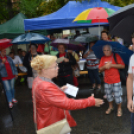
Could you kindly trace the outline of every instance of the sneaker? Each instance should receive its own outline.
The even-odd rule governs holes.
[[[11,102],[9,102],[9,108],[12,108],[13,107],[13,103]]]
[[[14,103],[18,103],[19,102],[15,99],[12,99],[13,104]]]

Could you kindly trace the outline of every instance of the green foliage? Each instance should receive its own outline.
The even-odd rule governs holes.
[[[58,10],[64,6],[69,0],[14,0],[16,2],[12,3],[11,2],[12,0],[0,0],[0,10],[1,8],[0,15],[0,23],[2,23],[10,19],[16,15],[17,13],[21,12],[23,13],[29,18],[39,17],[40,16],[49,14],[54,12]],[[111,4],[116,6],[120,6],[122,7],[133,3],[133,0],[101,0],[104,1],[109,2]],[[83,0],[75,0],[80,2]]]
[[[56,11],[65,5],[68,1],[69,0],[64,1],[66,0],[51,0],[47,1],[43,1],[40,6],[40,13],[41,11],[43,16],[44,15],[52,13]]]
[[[132,0],[103,0],[101,1],[106,1],[111,4],[117,6],[123,7],[127,5],[132,4],[134,1]]]
[[[20,12],[24,13],[28,18],[36,17],[41,15],[39,9],[40,3],[41,5],[42,0],[20,0],[19,7]]]
[[[11,12],[10,11],[10,7],[8,7],[13,5],[10,5],[10,0],[1,0],[0,3],[0,23],[1,23],[7,20],[11,17],[9,14],[9,13],[15,13],[13,12],[15,11],[13,7]]]
[[[40,6],[40,10],[42,13],[44,15],[52,13],[63,7],[69,0],[48,0],[50,1],[45,2],[47,1],[42,2]],[[122,7],[133,3],[133,0],[101,0],[104,1],[108,2],[113,5]],[[80,2],[83,0],[77,0],[75,1],[80,1]]]

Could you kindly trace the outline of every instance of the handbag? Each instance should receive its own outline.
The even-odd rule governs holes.
[[[79,77],[80,75],[80,71],[77,66],[74,70],[73,68],[73,72],[75,77]]]
[[[65,118],[55,123],[53,123],[53,124],[38,130],[37,129],[37,124],[35,124],[36,132],[38,134],[66,134],[72,131],[71,130],[71,129],[68,123],[66,114],[65,113],[65,109],[64,112]],[[34,114],[35,122],[37,122],[36,115],[36,102],[35,95],[35,91],[33,91],[34,106]]]
[[[76,61],[76,63],[77,64],[73,65],[72,64],[73,74],[75,77],[79,77],[80,76],[80,72],[78,63],[77,63],[79,59],[78,57],[77,59],[78,55],[74,52],[73,51],[72,55]],[[69,59],[70,57],[69,52],[68,54]]]

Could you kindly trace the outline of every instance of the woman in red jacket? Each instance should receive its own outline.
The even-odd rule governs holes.
[[[103,104],[103,100],[99,99],[96,99],[92,96],[86,99],[81,99],[77,100],[73,99],[69,99],[65,94],[64,91],[66,88],[66,86],[64,86],[61,88],[60,88],[55,84],[52,81],[52,79],[58,75],[58,65],[56,62],[57,58],[55,56],[41,55],[43,56],[38,56],[34,58],[31,62],[31,65],[34,70],[37,70],[38,74],[33,83],[32,89],[32,93],[36,94],[33,97],[33,102],[36,102],[36,117],[37,129],[40,129],[48,126],[52,124],[65,118],[64,111],[65,109],[66,113],[68,122],[71,128],[72,127],[76,126],[76,123],[69,113],[68,110],[73,110],[86,108],[87,107],[96,106],[98,107]],[[35,109],[35,103],[33,106],[34,106]]]

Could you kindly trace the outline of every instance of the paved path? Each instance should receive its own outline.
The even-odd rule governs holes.
[[[108,115],[105,115],[105,112],[108,106],[108,104],[106,100],[105,103],[102,107],[98,108],[94,107],[81,110],[76,110],[71,112],[72,115],[78,124],[77,127],[73,128],[71,134],[130,134],[131,127],[130,118],[130,114],[128,110],[127,111],[126,94],[125,87],[123,87],[124,92],[123,99],[123,115],[120,119],[116,116],[116,112],[117,108],[115,104],[115,110],[112,114]],[[13,109],[11,110],[13,115],[14,121],[12,123],[11,118],[9,112],[7,108],[4,94],[0,94],[0,134],[35,134],[34,126],[33,121],[33,113],[31,97],[31,91],[25,86],[17,86],[16,89],[16,95],[19,102],[19,103],[15,105]],[[79,79],[80,87],[81,91],[83,89],[88,89],[90,86],[89,81],[84,77],[83,77]]]

